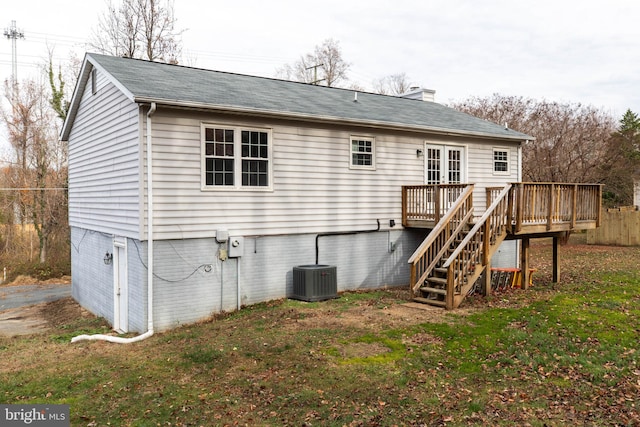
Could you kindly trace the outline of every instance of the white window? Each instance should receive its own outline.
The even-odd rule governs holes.
[[[271,189],[271,131],[267,129],[258,129],[242,127],[218,125],[203,125],[203,147],[202,174],[203,188],[208,189],[215,188],[220,189],[224,188],[231,189],[245,188],[258,189]]]
[[[375,169],[375,142],[374,138],[368,137],[352,136],[350,139],[350,168],[355,169],[367,169],[371,170]]]
[[[509,149],[505,148],[493,148],[493,171],[494,175],[509,175],[509,153],[510,155]]]

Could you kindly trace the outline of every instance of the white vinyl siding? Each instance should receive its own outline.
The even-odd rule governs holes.
[[[475,215],[480,217],[486,208],[486,188],[491,187],[504,187],[506,184],[518,182],[518,172],[517,143],[514,143],[509,151],[508,164],[509,174],[494,175],[493,152],[494,145],[489,142],[480,140],[476,143],[469,145],[468,156],[468,183],[475,183],[474,200]]]
[[[231,233],[242,235],[262,235],[291,234],[376,229],[376,219],[401,221],[401,185],[422,184],[423,176],[422,159],[415,157],[416,147],[423,140],[384,134],[376,135],[377,171],[353,170],[346,167],[344,161],[350,154],[350,129],[301,127],[289,122],[242,120],[237,118],[199,114],[175,116],[175,111],[159,109],[153,117],[154,147],[154,227],[157,239],[172,238],[212,237],[217,229],[227,229]],[[201,192],[201,123],[214,123],[229,126],[265,129],[272,129],[272,192],[265,192],[259,188],[240,191],[209,190]]]
[[[138,237],[140,230],[140,185],[139,162],[140,156],[138,143],[140,131],[138,105],[128,100],[122,93],[106,80],[100,71],[95,73],[96,94],[92,94],[92,87],[86,88],[69,139],[69,222],[71,226],[130,237]],[[91,86],[93,79],[89,79],[86,85]]]
[[[232,116],[171,110],[159,106],[152,118],[154,179],[154,222],[156,239],[172,239],[214,237],[217,229],[225,229],[234,234],[251,236],[332,232],[376,229],[378,220],[385,224],[391,219],[401,223],[401,186],[424,184],[424,156],[416,156],[416,150],[424,148],[425,135],[366,130],[366,135],[375,141],[376,171],[346,168],[344,160],[351,157],[351,136],[362,134],[353,128],[272,120],[245,119]],[[70,225],[78,227],[146,240],[146,194],[143,149],[145,118],[134,104],[112,86],[101,80],[98,72],[98,93],[92,96],[87,89],[70,137]],[[211,189],[202,192],[202,127],[203,123],[215,123],[235,128],[270,129],[270,192],[258,187],[234,191]],[[477,216],[483,212],[485,204],[484,188],[517,181],[517,149],[510,149],[510,175],[493,176],[493,146],[490,141],[447,137],[429,138],[429,143],[465,146],[464,181],[477,184],[474,202]]]

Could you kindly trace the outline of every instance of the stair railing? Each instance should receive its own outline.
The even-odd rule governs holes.
[[[411,270],[410,285],[414,296],[426,279],[431,273],[452,243],[470,221],[473,215],[473,190],[474,186],[470,183],[457,198],[450,209],[443,215],[430,233],[409,259],[408,262],[411,266]]]
[[[446,309],[452,309],[458,306],[464,297],[463,288],[470,289],[481,274],[493,254],[506,235],[510,216],[509,194],[511,187],[510,183],[497,195],[486,211],[443,265],[447,270]]]

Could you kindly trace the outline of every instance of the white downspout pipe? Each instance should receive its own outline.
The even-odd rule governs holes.
[[[153,317],[153,280],[154,276],[153,263],[153,190],[152,181],[153,183],[152,167],[152,125],[151,116],[155,113],[157,106],[153,101],[147,114],[146,139],[147,191],[147,224],[148,249],[147,254],[148,258],[147,263],[147,280],[148,284],[147,295],[147,306],[148,316],[147,332],[131,338],[124,338],[108,335],[101,334],[87,335],[80,335],[72,338],[71,342],[73,343],[84,340],[98,340],[116,343],[127,344],[144,340],[154,334]]]

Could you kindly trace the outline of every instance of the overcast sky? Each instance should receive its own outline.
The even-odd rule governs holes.
[[[339,41],[345,61],[350,62],[349,78],[369,90],[374,80],[390,74],[405,73],[413,84],[436,90],[436,101],[446,103],[496,93],[556,101],[587,104],[604,110],[619,118],[629,108],[640,114],[640,1],[634,0],[481,0],[321,0],[317,1],[285,0],[175,0],[175,12],[184,45],[183,64],[232,72],[273,77],[277,68],[295,61],[328,38]],[[21,0],[3,3],[0,13],[0,26],[9,27],[13,19],[26,38],[17,41],[18,79],[33,76],[47,56],[47,46],[55,48],[55,60],[67,60],[70,50],[83,57],[86,43],[106,7],[104,0]],[[0,77],[3,81],[11,75],[12,42],[5,37],[0,44]]]

